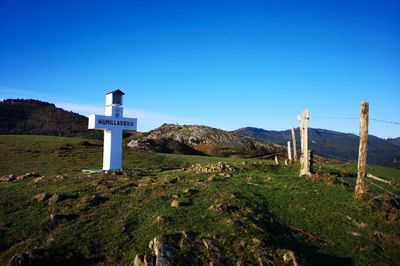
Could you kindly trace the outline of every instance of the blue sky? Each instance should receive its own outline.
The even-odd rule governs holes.
[[[370,117],[400,123],[400,2],[396,0],[274,1],[151,1],[77,1],[73,0],[41,1],[0,0],[0,98],[33,98],[52,102],[61,107],[87,115],[93,112],[103,113],[106,92],[119,88],[125,92],[125,115],[138,118],[139,131],[149,130],[165,122],[184,124],[202,124],[229,130],[247,126],[278,130],[283,130],[297,124],[296,116],[305,108],[310,109],[310,126],[354,133],[358,133],[358,121],[347,119],[328,119],[332,117],[358,118],[360,101],[370,101]],[[370,133],[383,137],[400,137],[400,125],[370,121]]]

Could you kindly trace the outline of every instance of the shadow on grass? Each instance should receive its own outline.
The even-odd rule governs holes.
[[[259,204],[255,206],[253,204],[253,215],[249,216],[250,221],[258,226],[265,233],[260,236],[260,240],[267,246],[272,246],[279,249],[291,250],[295,253],[299,263],[302,265],[340,265],[344,266],[353,264],[352,258],[334,256],[334,255],[320,253],[317,247],[301,241],[295,236],[300,233],[291,226],[279,223],[275,216],[269,212],[267,204]],[[240,193],[235,193],[236,196],[245,202],[248,200]],[[257,197],[263,197],[262,195],[258,194]],[[318,241],[316,238],[314,241]]]

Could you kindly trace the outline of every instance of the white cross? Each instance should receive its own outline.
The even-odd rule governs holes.
[[[104,130],[104,138],[103,161],[103,170],[118,170],[122,169],[122,134],[123,130],[137,130],[137,118],[127,118],[123,117],[122,96],[124,93],[119,90],[108,93],[106,96],[106,108],[105,115],[96,115],[94,114],[89,116],[89,123],[88,128],[91,129]]]

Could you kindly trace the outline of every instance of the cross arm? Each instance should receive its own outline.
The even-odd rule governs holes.
[[[89,122],[88,127],[89,129],[110,130],[114,129],[129,130],[137,130],[137,119],[135,118],[115,118],[110,116],[96,115],[90,115],[89,118]]]

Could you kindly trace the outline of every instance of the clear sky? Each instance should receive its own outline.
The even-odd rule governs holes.
[[[229,130],[247,126],[278,130],[283,130],[297,125],[296,117],[305,107],[310,109],[310,126],[348,132],[358,133],[358,121],[347,119],[328,119],[332,117],[358,118],[360,101],[369,101],[371,118],[400,123],[400,0],[340,0],[290,1],[280,0],[178,1],[170,0],[160,1],[144,0],[140,1],[14,0],[0,0],[0,98],[33,98],[52,102],[61,107],[87,115],[92,112],[104,113],[105,93],[118,88],[125,92],[125,115],[138,118],[139,131],[152,129],[165,122],[184,124],[202,124]],[[400,125],[370,121],[370,133],[383,137],[400,137]]]

